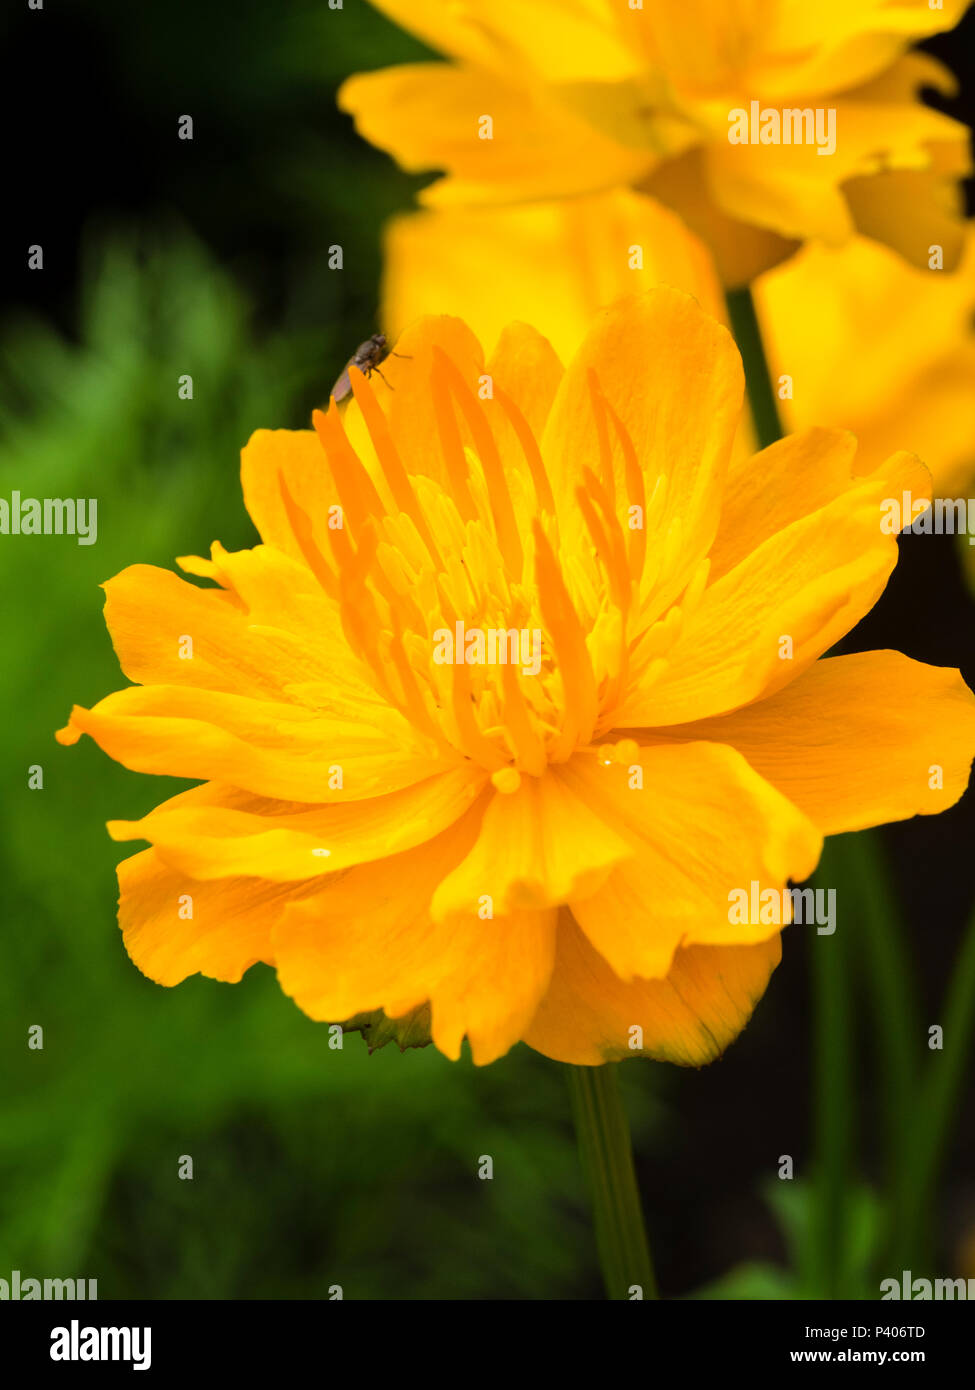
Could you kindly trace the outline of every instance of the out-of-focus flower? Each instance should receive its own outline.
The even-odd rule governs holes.
[[[385,331],[394,338],[423,313],[443,313],[463,318],[488,351],[507,324],[521,317],[550,341],[562,361],[569,362],[578,350],[596,313],[625,295],[664,285],[690,293],[716,320],[727,323],[726,302],[711,253],[674,212],[652,198],[623,188],[572,199],[506,207],[448,208],[406,213],[392,219],[385,229],[382,316]],[[756,445],[750,414],[744,411],[735,443],[735,458],[752,454]]]
[[[961,206],[957,182],[970,168],[967,128],[919,102],[921,87],[952,91],[952,75],[931,57],[907,50],[913,41],[957,24],[969,0],[948,0],[938,9],[923,0],[751,0],[697,0],[635,7],[623,0],[500,0],[488,7],[471,0],[372,0],[379,9],[451,59],[449,63],[419,63],[352,77],[338,96],[364,136],[412,171],[446,171],[421,197],[429,206],[546,200],[630,185],[651,193],[674,208],[710,243],[726,284],[743,284],[811,238],[841,245],[858,231],[892,246],[913,264],[926,265],[930,245],[941,245],[948,268],[959,255]]]
[[[786,429],[795,430],[814,424],[849,428],[858,437],[860,468],[873,469],[897,446],[918,452],[931,470],[935,494],[946,497],[962,495],[975,475],[975,236],[969,228],[960,271],[954,275],[908,266],[888,249],[861,238],[838,250],[808,246],[795,259],[761,277],[754,286],[755,300],[774,382],[784,377],[779,407]]]
[[[383,326],[394,337],[425,313],[444,313],[463,318],[489,352],[507,324],[519,318],[542,332],[565,363],[575,355],[596,313],[623,296],[663,285],[690,292],[715,319],[725,319],[725,302],[712,259],[704,245],[687,230],[678,216],[650,198],[622,189],[580,198],[514,207],[455,208],[406,213],[391,220],[385,231],[382,307]]]
[[[264,542],[252,550],[181,560],[184,571],[217,581],[206,589],[149,566],[134,566],[107,584],[107,621],[130,687],[72,713],[62,743],[87,734],[130,769],[203,780],[138,821],[111,824],[118,840],[147,839],[153,847],[120,864],[120,919],[130,956],[154,980],[173,985],[195,971],[232,982],[257,960],[275,965],[283,987],[312,1018],[337,1021],[379,1009],[396,1018],[429,1001],[434,1043],[455,1058],[466,1034],[477,1063],[491,1062],[520,1039],[553,1058],[590,1065],[639,1053],[691,1065],[711,1060],[739,1033],[779,959],[782,916],[732,913],[737,894],[776,893],[812,872],[824,835],[945,808],[963,794],[975,745],[975,701],[956,671],[925,666],[891,651],[821,659],[877,600],[896,561],[897,541],[879,525],[880,500],[905,486],[923,496],[926,472],[911,455],[897,454],[869,477],[853,477],[854,439],[842,432],[811,429],[728,467],[743,394],[740,359],[729,334],[684,293],[662,289],[623,300],[598,316],[567,371],[534,329],[509,326],[488,361],[465,324],[428,318],[405,333],[375,380],[352,370],[354,402],[314,416],[314,432],[258,432],[243,452],[244,498]]]

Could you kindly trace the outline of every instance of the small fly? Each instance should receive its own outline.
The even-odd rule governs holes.
[[[375,370],[385,384],[392,390],[380,369],[380,364],[389,356],[406,356],[402,354],[392,353],[384,333],[376,333],[359,345],[341,373],[332,389],[331,395],[336,403],[340,403],[353,393],[349,372],[353,366],[359,369],[367,378]]]

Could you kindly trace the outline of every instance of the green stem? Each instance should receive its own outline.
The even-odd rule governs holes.
[[[907,1117],[916,1114],[918,1099],[918,1072],[920,1025],[901,915],[895,901],[878,832],[870,831],[857,835],[856,925],[862,958],[862,968],[874,1018],[875,1057],[882,1073],[888,1195],[883,1253],[885,1259],[894,1248],[908,1249],[902,1224],[915,1182],[911,1166],[912,1128]]]
[[[962,1083],[970,1064],[973,1032],[975,1028],[975,917],[974,913],[968,922],[951,979],[943,1015],[943,1051],[934,1052],[923,1079],[921,1105],[912,1128],[911,1182],[904,1194],[902,1259],[926,1259],[933,1214],[934,1196]]]
[[[827,841],[814,881],[816,888],[836,889],[837,929],[833,935],[819,935],[814,927],[810,939],[813,980],[814,1038],[815,1204],[813,1285],[816,1296],[834,1299],[844,1296],[847,1205],[853,1146],[850,1034],[851,1024],[846,944],[847,923],[840,920],[841,906],[848,903],[857,872],[856,849],[847,836]]]
[[[657,1293],[633,1162],[629,1125],[620,1094],[616,1062],[596,1067],[567,1066],[566,1070],[582,1168],[590,1191],[597,1247],[608,1299],[629,1301],[633,1287],[639,1285],[644,1299],[655,1299]]]
[[[773,388],[751,290],[748,286],[727,292],[726,299],[731,326],[744,366],[747,392],[759,448],[763,449],[783,437],[777,402]]]

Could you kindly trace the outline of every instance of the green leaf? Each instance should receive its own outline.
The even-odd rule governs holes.
[[[382,1010],[360,1013],[342,1024],[344,1032],[359,1030],[371,1053],[391,1042],[395,1042],[402,1052],[409,1048],[425,1047],[432,1042],[430,1030],[431,1012],[429,1004],[422,1004],[397,1019],[389,1019]]]
[[[765,1262],[748,1262],[737,1266],[718,1279],[688,1295],[689,1299],[712,1301],[788,1301],[798,1299],[800,1295],[796,1279],[789,1271]]]

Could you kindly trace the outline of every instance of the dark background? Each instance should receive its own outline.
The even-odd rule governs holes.
[[[332,99],[344,76],[425,53],[359,0],[336,12],[309,0],[252,3],[107,0],[31,10],[19,0],[0,19],[6,74],[4,315],[0,328],[0,490],[99,497],[99,545],[81,550],[56,538],[5,539],[0,559],[2,623],[4,967],[0,990],[0,1273],[99,1278],[100,1297],[321,1297],[336,1282],[352,1297],[593,1297],[600,1288],[560,1069],[522,1048],[484,1072],[425,1052],[367,1054],[355,1037],[337,1054],[258,966],[236,988],[196,979],[170,993],[148,983],[127,963],[114,925],[114,862],[104,819],[141,814],[170,791],[112,765],[90,743],[58,750],[50,737],[74,701],[90,704],[119,683],[95,586],[125,564],[253,541],[237,485],[237,450],[256,426],[304,426],[355,345],[377,327],[381,224],[420,186],[358,138]],[[647,1215],[664,1293],[794,1297],[810,1287],[812,1229],[823,1220],[815,1094],[831,1083],[816,1060],[815,944],[790,928],[783,963],[752,1024],[724,1060],[697,1074],[640,1063],[623,1069]],[[922,1029],[939,1020],[973,898],[974,798],[949,813],[882,831],[879,847],[896,881],[901,939]],[[877,961],[848,927],[848,1035],[833,1101],[848,1111],[843,1227],[876,1275],[894,1200],[886,1184],[889,1137],[881,1113],[884,1047],[870,988]],[[975,678],[975,615],[950,537],[902,539],[903,559],[880,605],[852,638],[850,648],[892,647]],[[936,1272],[975,1274],[975,1106],[967,1079],[928,1235]],[[975,80],[973,17],[929,46],[960,76],[964,97],[946,108],[970,121]],[[194,373],[192,416],[176,398],[175,378]],[[45,1052],[25,1051],[26,1028],[45,1025]],[[44,273],[26,271],[26,246],[44,245]],[[44,765],[44,791],[26,791],[25,766]],[[794,1156],[797,1181],[776,1182],[780,1154]],[[327,271],[326,247],[345,247],[345,273]],[[495,1182],[476,1181],[477,1158],[495,1156]],[[179,1155],[194,1156],[194,1182],[175,1179]],[[176,139],[181,114],[194,116],[194,140]],[[904,1099],[903,1126],[917,1123],[912,1099]],[[846,1290],[859,1289],[856,1247]]]

